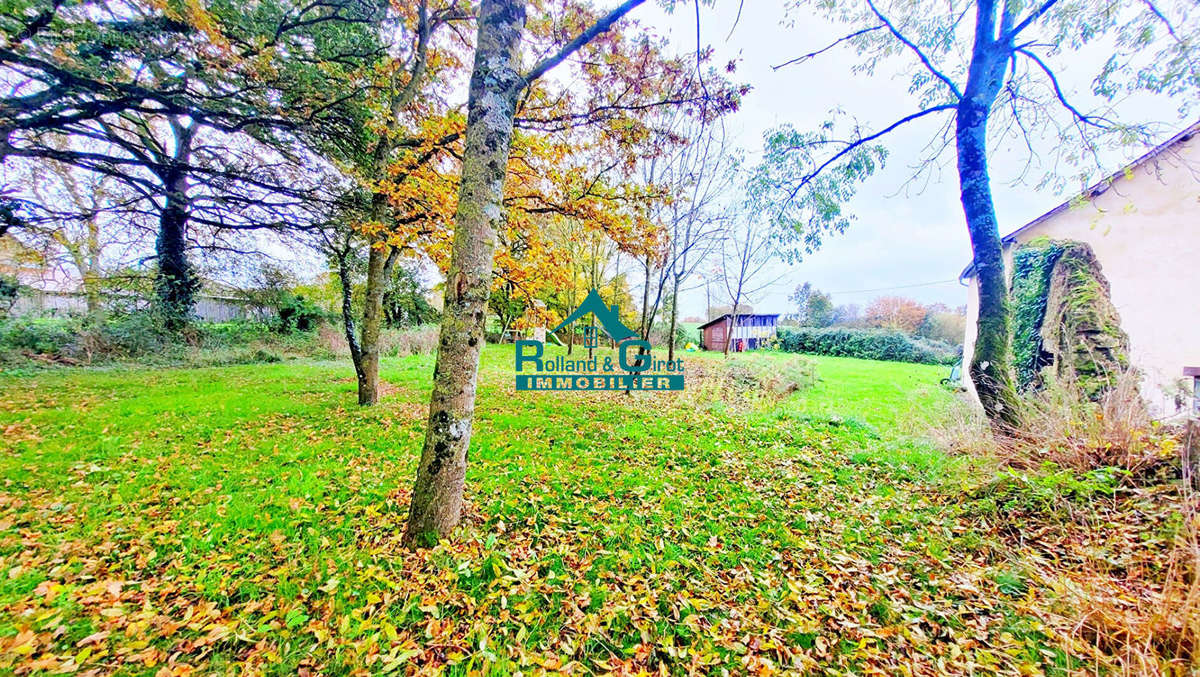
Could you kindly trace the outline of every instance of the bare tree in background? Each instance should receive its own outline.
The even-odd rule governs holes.
[[[638,258],[644,280],[639,332],[643,339],[649,339],[655,319],[664,307],[668,324],[668,359],[674,359],[676,329],[678,321],[678,297],[688,281],[705,261],[718,247],[731,222],[728,198],[735,181],[739,157],[730,149],[720,120],[697,116],[686,110],[677,108],[662,112],[658,129],[669,152],[647,159],[642,166],[643,181],[662,191],[669,198],[662,201],[651,217],[661,228],[666,239],[663,250]]]
[[[680,131],[688,141],[681,150],[672,169],[674,182],[679,184],[678,198],[669,205],[669,236],[666,272],[670,288],[670,302],[668,336],[668,360],[674,360],[676,348],[676,332],[679,313],[678,300],[687,283],[721,243],[726,232],[732,224],[732,211],[726,200],[737,179],[738,156],[729,148],[722,124],[684,117]]]
[[[112,177],[83,171],[63,162],[52,160],[16,164],[17,175],[14,182],[46,208],[28,219],[22,228],[14,229],[10,234],[27,247],[38,252],[49,271],[60,270],[68,277],[79,281],[89,316],[102,311],[104,277],[129,261],[129,257],[145,248],[148,239],[146,231],[133,222],[129,213],[120,213],[120,208],[138,200]]]
[[[777,251],[768,228],[752,214],[742,214],[737,225],[729,230],[721,244],[720,281],[731,303],[730,322],[722,352],[728,355],[739,318],[741,304],[753,301],[758,294],[772,286],[777,279],[763,280],[770,272],[770,264],[777,259]]]

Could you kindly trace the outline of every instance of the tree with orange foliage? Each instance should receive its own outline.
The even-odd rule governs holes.
[[[492,285],[496,237],[506,228],[505,203],[512,194],[507,184],[515,126],[546,132],[569,128],[575,120],[592,119],[599,123],[592,136],[598,143],[613,142],[616,148],[637,147],[636,139],[648,137],[633,105],[639,98],[655,102],[674,96],[672,74],[687,77],[684,64],[662,60],[646,38],[632,39],[612,27],[643,0],[628,0],[602,16],[584,6],[563,2],[569,10],[556,22],[538,18],[526,26],[527,3],[522,0],[483,0],[480,10],[474,68],[470,83],[468,118],[450,264],[446,276],[444,308],[425,442],[414,483],[405,543],[420,547],[448,535],[459,522],[475,401],[477,372],[482,348],[485,313]],[[566,92],[552,90],[541,77],[575,56],[582,56],[575,69],[586,95],[593,88],[597,96],[571,101]],[[521,70],[523,46],[543,42],[550,48],[534,52],[533,68]],[[612,220],[612,226],[637,225],[638,220]],[[721,105],[736,105],[736,94]],[[527,28],[533,40],[524,43]],[[662,77],[646,79],[647,72]],[[532,125],[521,118],[539,120]]]
[[[505,214],[494,255],[494,285],[507,285],[514,294],[532,297],[563,284],[564,254],[543,231],[554,218],[572,218],[613,240],[621,250],[635,254],[660,245],[660,238],[646,215],[649,203],[661,196],[632,180],[631,171],[640,157],[659,151],[646,118],[654,106],[688,104],[704,95],[689,60],[665,57],[656,41],[631,32],[613,31],[597,37],[586,49],[587,58],[574,64],[570,88],[535,79],[516,102],[514,133],[502,206]],[[350,104],[364,120],[364,130],[330,145],[332,157],[356,179],[349,223],[334,224],[338,236],[325,238],[326,248],[349,286],[351,269],[344,261],[366,247],[366,301],[357,335],[347,292],[343,316],[359,382],[359,402],[371,405],[378,397],[378,350],[383,286],[398,257],[424,257],[446,272],[450,262],[451,226],[468,121],[450,100],[450,92],[467,78],[461,27],[476,20],[458,3],[423,0],[418,6],[394,7],[385,26],[399,26],[391,35],[401,43],[364,70],[364,96]],[[562,40],[595,19],[595,13],[582,0],[548,0],[536,4],[543,12],[527,26],[528,40],[521,49],[532,59],[559,47]],[[715,108],[732,107],[739,92],[713,85]]]
[[[869,326],[900,331],[914,336],[925,320],[928,311],[926,307],[915,301],[907,298],[894,296],[883,296],[875,299],[866,307],[865,315],[866,321]]]

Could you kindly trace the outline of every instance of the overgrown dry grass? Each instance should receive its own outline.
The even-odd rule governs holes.
[[[1128,371],[1117,379],[1115,388],[1105,393],[1098,402],[1089,401],[1077,384],[1069,379],[1050,382],[1045,388],[1024,398],[1023,427],[1017,435],[998,437],[993,435],[986,420],[976,406],[957,407],[933,433],[942,446],[958,453],[993,457],[1008,467],[1026,470],[1039,468],[1048,463],[1080,473],[1102,468],[1119,468],[1127,480],[1135,483],[1160,482],[1166,473],[1177,472],[1180,460],[1180,432],[1153,420],[1140,397],[1137,372]]]
[[[710,354],[690,354],[686,356],[686,389],[676,396],[691,406],[708,407],[715,405],[737,409],[744,409],[780,400],[794,393],[812,387],[818,380],[815,364],[809,359],[796,355],[740,355],[727,357],[714,353]]]
[[[996,463],[998,492],[1037,492],[1041,507],[1062,511],[1062,524],[1054,530],[1056,561],[1034,559],[1023,563],[1045,587],[1059,591],[1057,610],[1045,619],[1090,649],[1095,671],[1131,675],[1196,675],[1200,630],[1200,503],[1193,471],[1200,448],[1200,431],[1194,423],[1184,429],[1162,425],[1152,419],[1139,396],[1136,373],[1121,374],[1116,387],[1092,403],[1072,381],[1059,381],[1026,398],[1021,435],[1008,437],[994,436],[982,414],[969,405],[958,408],[933,432],[944,447]],[[1149,534],[1157,546],[1128,548],[1114,561],[1112,544],[1127,538],[1126,534]],[[1019,530],[1025,516],[1019,511],[1009,518]]]
[[[1200,643],[1200,538],[1200,508],[1188,457],[1196,451],[1198,435],[1194,425],[1190,425],[1184,436],[1179,527],[1173,538],[1163,567],[1148,566],[1137,575],[1149,579],[1150,584],[1134,594],[1114,594],[1102,584],[1112,576],[1112,572],[1094,569],[1075,592],[1079,613],[1077,628],[1079,635],[1113,658],[1121,673],[1132,675],[1172,675],[1195,674]]]
[[[437,347],[438,329],[437,325],[425,325],[417,327],[398,329],[386,329],[382,331],[379,341],[381,355],[388,357],[399,357],[432,354]],[[341,328],[330,325],[322,325],[318,330],[318,337],[321,344],[332,353],[341,356],[349,356],[349,348]]]

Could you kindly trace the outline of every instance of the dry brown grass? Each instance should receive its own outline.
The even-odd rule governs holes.
[[[692,406],[702,406],[718,402],[738,409],[756,406],[765,402],[777,401],[793,393],[813,386],[818,381],[815,364],[804,357],[793,355],[782,359],[760,360],[749,357],[737,357],[726,359],[693,359],[688,362],[686,377],[688,386],[677,397]]]
[[[380,351],[383,356],[398,357],[414,355],[432,354],[437,348],[439,333],[439,327],[435,325],[426,325],[412,328],[384,331],[380,338]]]
[[[438,338],[438,328],[435,324],[405,329],[384,329],[379,340],[380,354],[389,357],[398,357],[422,354],[431,354],[436,350]],[[349,356],[349,348],[344,334],[340,327],[329,325],[323,325],[318,328],[318,337],[322,346],[338,356]]]
[[[979,409],[966,405],[955,408],[933,432],[938,442],[950,451],[983,457],[993,457],[1006,465],[1021,469],[1035,469],[1050,463],[1079,472],[1114,466],[1128,472],[1127,479],[1135,482],[1158,481],[1162,473],[1179,462],[1180,447],[1178,431],[1169,429],[1152,420],[1139,394],[1139,383],[1137,373],[1129,370],[1117,379],[1116,387],[1104,394],[1099,402],[1090,402],[1072,380],[1050,382],[1045,389],[1024,398],[1023,426],[1018,435],[996,437]]]
[[[1075,611],[1073,629],[1075,636],[1091,645],[1117,673],[1127,675],[1195,675],[1200,669],[1200,515],[1200,498],[1195,491],[1187,456],[1200,449],[1200,431],[1194,425],[1189,427],[1184,444],[1184,476],[1181,484],[1180,525],[1168,550],[1164,567],[1151,560],[1141,571],[1123,573],[1118,578],[1101,563],[1091,562],[1074,579],[1065,596]]]
[[[329,351],[339,356],[349,355],[349,348],[344,333],[340,327],[324,323],[318,326],[317,332],[320,345]]]
[[[1071,506],[1069,523],[1061,525],[1065,551],[1054,558],[1029,564],[1049,589],[1058,590],[1056,607],[1045,618],[1096,657],[1086,672],[1132,675],[1173,675],[1200,674],[1200,496],[1193,473],[1200,456],[1200,424],[1174,430],[1153,422],[1139,396],[1136,374],[1126,372],[1099,402],[1090,402],[1072,381],[1054,383],[1025,399],[1024,428],[1018,436],[996,437],[977,408],[957,408],[934,433],[944,447],[1034,474],[1048,462],[1083,475],[1100,468],[1121,468],[1125,488],[1100,504],[1085,502]],[[1128,562],[1118,566],[1093,546],[1120,531],[1142,534],[1128,541]]]

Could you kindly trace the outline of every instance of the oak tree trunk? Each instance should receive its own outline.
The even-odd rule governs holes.
[[[187,256],[187,228],[189,212],[187,176],[183,171],[176,171],[166,175],[167,196],[165,206],[160,215],[156,245],[157,267],[155,286],[159,317],[167,331],[177,331],[184,328],[189,322],[199,284],[193,272]]]
[[[446,277],[444,307],[426,437],[415,479],[405,541],[411,547],[421,547],[449,534],[459,522],[476,391],[476,380],[484,337],[484,326],[492,276],[496,231],[502,223],[503,188],[512,137],[517,97],[525,83],[518,71],[520,37],[525,23],[524,3],[518,0],[483,0],[480,8],[476,54],[469,89],[468,120],[450,266]]]
[[[381,333],[383,309],[382,304],[383,296],[386,285],[386,272],[388,255],[385,247],[373,243],[369,251],[364,306],[360,343],[360,356],[355,368],[358,379],[358,404],[368,406],[376,404],[379,398],[379,338]]]

